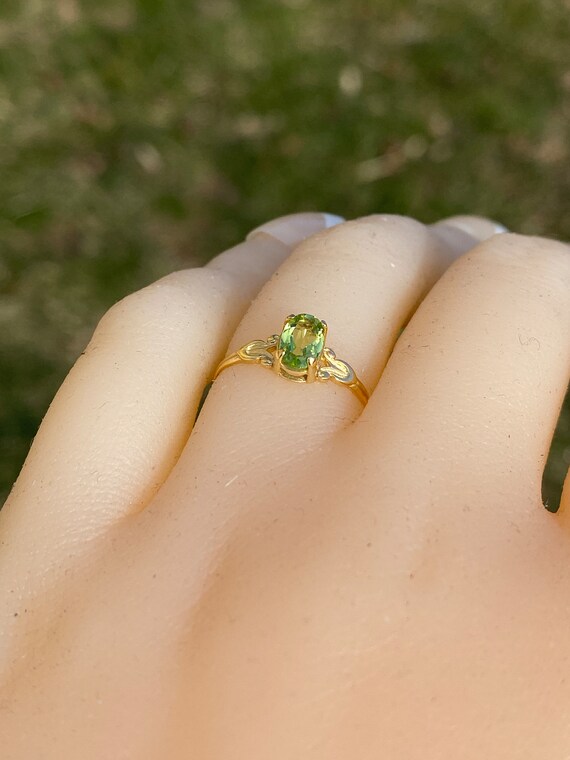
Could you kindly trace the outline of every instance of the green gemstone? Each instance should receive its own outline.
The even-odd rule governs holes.
[[[281,360],[282,365],[289,369],[298,371],[307,369],[309,358],[318,359],[324,347],[325,335],[325,325],[320,320],[309,314],[298,314],[286,320],[281,336],[280,334],[279,348],[284,351]]]

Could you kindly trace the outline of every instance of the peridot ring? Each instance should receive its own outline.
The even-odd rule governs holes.
[[[273,334],[265,340],[253,340],[225,358],[218,366],[214,374],[213,380],[225,369],[240,363],[256,363],[271,368],[280,376],[294,382],[310,383],[318,381],[332,381],[350,389],[362,404],[366,404],[369,398],[369,393],[352,368],[348,363],[337,358],[335,352],[325,345],[328,327],[326,322],[317,318],[310,314],[302,314],[290,314],[285,320],[280,334]]]

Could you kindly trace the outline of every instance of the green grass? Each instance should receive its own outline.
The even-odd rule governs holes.
[[[427,3],[404,0],[160,0],[2,0],[0,22],[0,495],[10,488],[50,400],[102,314],[116,299],[174,269],[204,261],[265,219],[298,210],[322,209],[351,217],[378,211],[410,214],[428,222],[456,212],[492,215],[514,230],[569,239],[570,12],[560,0],[433,0]],[[554,495],[570,458],[570,414],[564,411],[549,470],[547,490]]]

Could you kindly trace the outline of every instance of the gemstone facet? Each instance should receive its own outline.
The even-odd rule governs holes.
[[[319,359],[324,347],[326,328],[324,323],[312,315],[308,314],[298,314],[286,319],[279,341],[279,347],[283,352],[280,363],[286,368],[297,371],[307,370],[309,358]]]

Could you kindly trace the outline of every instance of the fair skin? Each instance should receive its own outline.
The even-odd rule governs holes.
[[[570,249],[559,241],[496,233],[493,223],[477,218],[455,219],[429,228],[408,218],[379,215],[327,228],[331,220],[316,212],[271,224],[202,269],[180,271],[119,302],[106,314],[51,405],[0,519],[0,733],[5,760],[187,760],[450,760],[567,760],[570,756],[570,552],[568,479],[561,514],[551,515],[541,505],[540,486],[543,468],[570,374]],[[373,395],[364,409],[347,389],[328,383],[295,385],[258,366],[238,366],[221,373],[192,429],[202,389],[221,357],[246,342],[278,331],[286,314],[304,310],[328,320],[330,346],[353,366]]]

